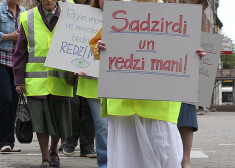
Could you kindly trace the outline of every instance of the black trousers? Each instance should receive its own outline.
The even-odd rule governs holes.
[[[6,145],[11,146],[13,149],[15,140],[14,135],[14,124],[16,115],[16,111],[19,97],[16,91],[15,92],[14,80],[13,69],[0,64],[0,148]]]
[[[94,139],[95,135],[94,124],[91,112],[88,104],[85,98],[83,97],[78,96],[74,94],[74,97],[70,99],[72,116],[72,137],[67,138],[66,141],[67,144],[72,144],[76,146],[77,146],[78,138],[80,138],[80,147],[84,147],[92,145],[94,146]],[[74,93],[76,93],[76,87],[74,87]]]

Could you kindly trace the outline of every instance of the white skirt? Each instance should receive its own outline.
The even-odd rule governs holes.
[[[181,138],[178,130],[177,125],[170,122],[163,121],[144,118],[140,117],[136,115],[130,116],[109,116],[108,135],[108,144],[107,148],[108,162],[108,168],[181,168],[181,163],[183,155],[183,148]]]

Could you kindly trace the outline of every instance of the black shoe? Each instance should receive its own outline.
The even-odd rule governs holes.
[[[63,149],[65,145],[66,144],[62,144],[58,149],[58,151],[61,151],[59,152],[63,151]]]
[[[64,155],[68,156],[72,156],[75,152],[75,146],[72,144],[66,144],[63,149],[63,151]]]
[[[61,167],[60,166],[60,160],[58,154],[55,152],[50,152],[50,156],[53,157],[54,156],[58,158],[59,159],[53,160],[55,159],[50,159],[50,167],[57,168]]]
[[[80,153],[80,157],[96,158],[97,158],[97,154],[95,150],[94,151],[94,146],[92,145],[88,145],[84,146],[81,146]]]
[[[40,168],[50,168],[50,165],[41,165]],[[42,162],[42,163],[47,162],[50,164],[50,161],[48,159],[44,159]]]

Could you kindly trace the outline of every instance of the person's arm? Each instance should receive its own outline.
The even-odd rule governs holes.
[[[28,44],[25,32],[23,27],[21,23],[21,26],[19,34],[19,38],[18,38],[16,46],[16,50],[13,57],[13,62],[14,76],[16,88],[16,89],[19,94],[22,90],[25,94],[25,88],[24,90],[25,82],[25,70],[28,57],[28,53],[27,46]]]
[[[10,40],[17,40],[19,35],[19,30],[18,29],[13,32],[8,34],[4,34],[2,31],[0,36],[1,37],[1,41]]]

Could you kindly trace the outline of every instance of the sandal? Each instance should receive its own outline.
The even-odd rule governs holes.
[[[42,162],[42,163],[47,162],[49,163],[49,165],[41,165],[40,168],[50,168],[50,162],[48,159],[44,159]]]
[[[55,152],[50,152],[50,156],[55,156],[59,158],[56,160],[50,159],[50,167],[59,168],[60,166],[60,160],[58,154]]]

